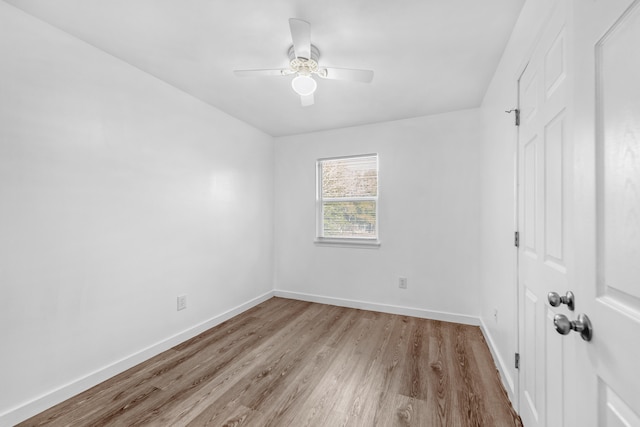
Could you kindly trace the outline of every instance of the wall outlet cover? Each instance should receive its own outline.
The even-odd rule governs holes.
[[[186,295],[181,295],[177,297],[177,309],[178,311],[186,309]]]

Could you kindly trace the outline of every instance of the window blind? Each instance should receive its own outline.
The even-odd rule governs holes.
[[[332,238],[360,238],[373,239],[377,238],[378,169],[378,155],[367,155],[329,159],[322,159],[318,161],[318,199],[319,219],[318,230],[319,237]]]

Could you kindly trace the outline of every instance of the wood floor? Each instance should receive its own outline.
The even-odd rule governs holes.
[[[522,426],[501,384],[487,346],[478,327],[277,298],[273,298],[230,320],[24,422],[24,426],[293,426]]]

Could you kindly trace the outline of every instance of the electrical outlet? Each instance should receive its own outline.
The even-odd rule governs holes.
[[[398,287],[402,289],[407,289],[407,278],[403,277],[400,277],[398,283]]]
[[[186,309],[186,295],[181,295],[177,297],[177,309],[178,311]]]

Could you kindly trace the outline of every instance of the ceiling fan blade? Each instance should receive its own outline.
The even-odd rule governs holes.
[[[319,76],[326,79],[333,79],[340,80],[357,81],[365,83],[369,83],[373,80],[374,72],[371,70],[349,69],[339,68],[323,68],[324,72],[317,73]]]
[[[311,59],[311,54],[310,24],[308,22],[290,17],[289,24],[296,58],[300,58]]]
[[[238,77],[246,77],[267,76],[281,76],[289,74],[287,69],[256,69],[254,70],[234,70],[234,74]]]
[[[312,94],[303,96],[301,96],[301,105],[304,106],[310,106],[314,104],[314,97],[313,92]]]

